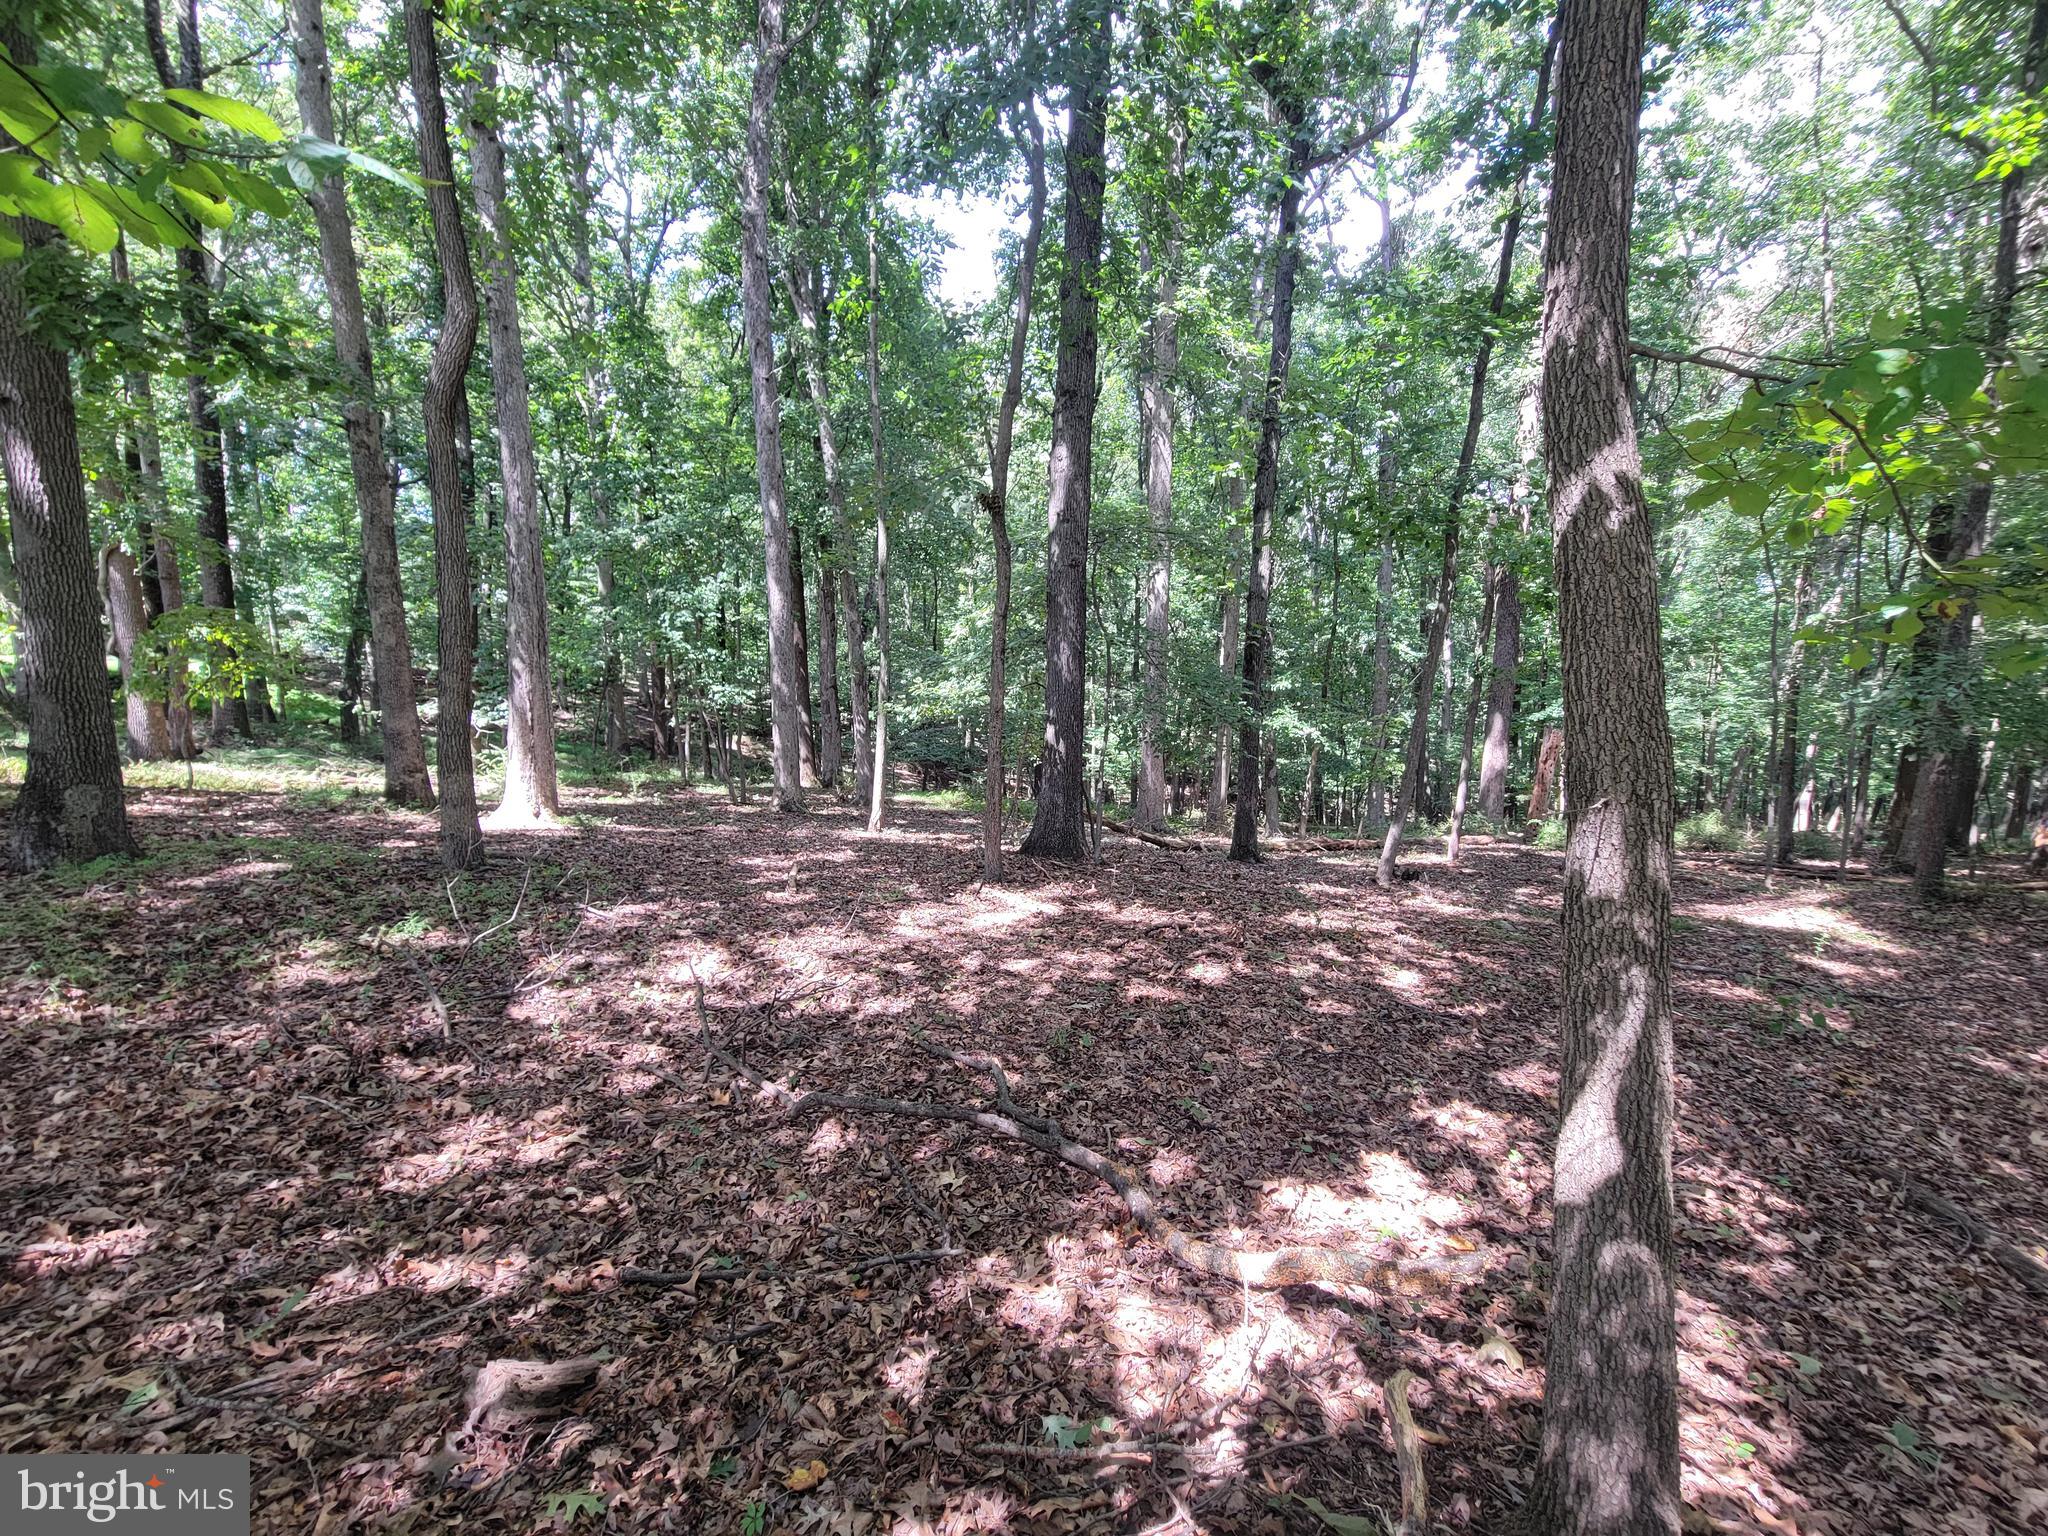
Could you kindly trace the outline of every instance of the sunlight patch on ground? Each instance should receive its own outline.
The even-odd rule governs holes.
[[[14,1268],[31,1276],[85,1272],[114,1261],[134,1257],[150,1246],[154,1228],[144,1224],[137,1224],[80,1238],[56,1235],[25,1245],[12,1261]]]
[[[1370,1151],[1360,1154],[1360,1178],[1367,1191],[1363,1197],[1291,1179],[1278,1181],[1269,1189],[1264,1204],[1269,1211],[1284,1215],[1300,1234],[1334,1246],[1360,1246],[1365,1239],[1399,1238],[1411,1241],[1439,1236],[1443,1230],[1462,1223],[1466,1207],[1457,1198],[1431,1190],[1427,1181],[1398,1153]]]
[[[1907,954],[1900,946],[1849,917],[1817,901],[1786,905],[1779,899],[1767,896],[1745,901],[1689,904],[1680,914],[1701,922],[1723,922],[1763,931],[1793,934],[1843,944],[1875,954],[1897,957]]]

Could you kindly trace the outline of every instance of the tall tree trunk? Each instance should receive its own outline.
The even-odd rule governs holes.
[[[1139,406],[1145,454],[1144,481],[1151,549],[1144,585],[1144,646],[1139,778],[1132,814],[1133,825],[1152,831],[1164,826],[1166,810],[1165,757],[1161,740],[1167,688],[1167,652],[1170,612],[1175,411],[1174,382],[1178,370],[1177,281],[1181,245],[1176,207],[1184,140],[1176,128],[1173,135],[1161,212],[1166,230],[1156,264],[1156,307],[1150,322],[1145,363],[1140,375]],[[1141,249],[1141,264],[1148,270],[1155,266],[1149,246]]]
[[[1366,824],[1379,825],[1386,817],[1386,791],[1385,754],[1390,735],[1391,685],[1391,633],[1394,585],[1394,557],[1392,539],[1381,539],[1375,591],[1372,692],[1373,747],[1362,818]],[[1379,457],[1382,467],[1390,472],[1395,467],[1390,448],[1383,444]]]
[[[881,178],[880,145],[875,127],[879,101],[879,78],[871,75],[869,94],[869,178],[867,216],[866,367],[870,433],[874,536],[874,583],[876,662],[874,689],[874,722],[867,830],[875,834],[883,828],[888,800],[887,717],[890,688],[889,550],[884,423],[880,376],[879,182]]]
[[[495,68],[486,56],[480,88],[471,97],[472,184],[486,276],[484,305],[503,491],[507,576],[507,708],[504,793],[491,818],[494,827],[523,827],[550,823],[559,813],[552,682],[549,673],[548,604],[544,562],[544,531],[539,501],[532,418],[520,322],[516,268],[507,198],[504,145],[498,131]]]
[[[17,683],[28,721],[27,766],[8,832],[8,861],[19,869],[135,852],[123,799],[119,757],[107,694],[105,652],[92,570],[92,540],[68,358],[32,332],[23,282],[25,257],[0,261],[0,457],[4,457],[12,560],[20,613]],[[32,254],[55,239],[50,225],[11,216],[0,225]],[[11,20],[0,25],[0,39],[17,65],[34,65],[35,42]],[[13,147],[12,136],[0,129],[0,143]]]
[[[462,443],[466,378],[478,327],[478,302],[466,235],[456,199],[438,47],[429,0],[404,0],[402,13],[412,91],[418,118],[420,160],[441,282],[443,315],[428,366],[422,412],[434,530],[438,640],[436,754],[439,783],[439,850],[444,867],[469,869],[481,862],[483,849],[475,787],[471,725],[476,624],[468,545],[468,505]]]
[[[202,599],[205,605],[231,617],[236,613],[222,425],[212,384],[202,370],[187,377],[187,417],[193,440],[193,469]],[[205,83],[196,0],[182,0],[177,19],[179,54],[174,63],[166,42],[160,0],[144,0],[145,30],[154,66],[162,86],[202,89]],[[207,251],[196,242],[175,252],[181,320],[187,352],[195,358],[210,358],[218,352]],[[217,744],[233,736],[254,739],[247,703],[240,687],[229,689],[214,681],[211,736]],[[223,670],[234,669],[232,652],[225,651],[215,659]],[[172,160],[183,160],[183,151],[173,146]]]
[[[387,799],[428,810],[434,804],[416,699],[412,691],[411,655],[395,530],[394,494],[384,453],[382,419],[376,407],[372,352],[364,312],[350,210],[341,176],[323,177],[310,192],[345,396],[342,408],[361,526],[363,581],[372,650]],[[291,0],[290,21],[297,62],[297,100],[305,131],[333,143],[338,139],[332,105],[331,68],[321,0]]]
[[[1944,686],[1939,686],[1923,737],[1923,761],[1913,837],[1914,883],[1923,898],[1937,896],[1944,888],[1949,826],[1966,776],[1957,755],[1966,744],[1958,742],[1957,693],[1970,649],[1976,613],[1973,601],[1943,625],[1939,645],[1946,662]],[[2027,215],[2027,184],[2033,168],[2015,165],[2000,180],[1997,246],[1985,330],[1988,352],[1994,360],[2003,353],[2010,336],[2019,281],[2019,251],[2022,227]],[[1989,536],[1993,486],[1987,478],[1968,487],[1945,553],[1934,557],[1944,564],[1981,555]],[[2048,0],[2036,0],[2020,70],[2020,98],[2031,99],[2041,87],[2044,53],[2048,53]]]
[[[140,650],[147,625],[137,563],[118,543],[110,543],[102,550],[101,571],[104,594],[123,683],[127,749],[131,761],[160,761],[172,756],[170,729],[163,701],[140,669]]]
[[[1673,763],[1665,701],[1657,570],[1633,417],[1628,356],[1628,278],[1645,0],[1562,0],[1558,134],[1548,217],[1542,343],[1544,429],[1557,587],[1569,784],[1563,913],[1561,1113],[1554,1174],[1554,1264],[1541,1449],[1527,1508],[1532,1531],[1587,1536],[1639,1536],[1679,1530],[1680,1498],[1671,1156],[1673,1045],[1669,1003],[1670,867],[1674,817]]]
[[[762,0],[758,8],[756,54],[740,175],[742,299],[752,390],[758,487],[763,521],[771,709],[772,768],[778,810],[798,814],[805,809],[799,742],[801,724],[795,656],[794,599],[790,589],[789,533],[778,385],[775,366],[767,200],[774,101],[779,77],[788,57],[783,0]]]
[[[995,581],[985,739],[983,873],[985,881],[1001,880],[1004,801],[1007,632],[1011,605],[1012,549],[1007,519],[1007,495],[1015,419],[1022,391],[1037,266],[1047,200],[1043,133],[1034,102],[1026,102],[1020,113],[1021,127],[1015,132],[1026,159],[1030,190],[1025,233],[1014,278],[1016,289],[1012,335],[990,458],[990,481],[982,500],[990,518],[995,567]]]
[[[1456,586],[1463,500],[1470,486],[1485,409],[1485,393],[1499,320],[1510,285],[1523,213],[1528,170],[1526,162],[1518,172],[1500,242],[1493,287],[1488,300],[1488,322],[1484,324],[1473,361],[1464,434],[1446,498],[1441,562],[1435,604],[1430,616],[1424,657],[1416,678],[1410,729],[1400,782],[1393,801],[1376,874],[1379,886],[1391,887],[1408,820],[1414,813],[1426,760],[1432,691],[1445,655]],[[1528,122],[1531,138],[1539,131],[1548,110],[1550,77],[1556,41],[1554,31],[1541,58]]]
[[[832,418],[827,359],[827,316],[819,273],[814,269],[806,275],[792,270],[787,277],[798,325],[807,340],[802,354],[810,393],[818,422],[817,444],[832,524],[830,543],[821,535],[818,558],[822,582],[830,582],[837,599],[837,629],[844,634],[847,650],[847,678],[855,752],[855,793],[863,805],[867,803],[872,764],[863,622],[854,573],[844,562],[852,547],[851,523],[838,443]],[[829,732],[836,779],[839,752],[836,691],[834,687]],[[827,633],[821,625],[821,673]],[[831,606],[830,596],[821,599],[821,608]]]
[[[363,573],[359,565],[347,610],[347,628],[338,691],[338,739],[352,744],[360,740],[361,734],[358,712],[363,696],[363,659],[368,637],[367,602]]]
[[[2033,765],[2028,757],[2021,755],[2013,760],[2010,771],[2010,780],[2007,793],[2008,807],[2001,831],[2002,839],[2009,844],[2017,843],[2025,832],[2033,788]]]
[[[1079,862],[1089,855],[1085,746],[1087,563],[1092,491],[1092,433],[1097,393],[1097,324],[1106,165],[1110,7],[1105,0],[1073,0],[1068,24],[1073,43],[1069,130],[1065,158],[1065,224],[1050,460],[1045,680],[1045,755],[1032,826],[1020,849],[1021,853]]]
[[[1287,163],[1278,203],[1268,365],[1260,407],[1260,427],[1252,494],[1251,562],[1246,591],[1238,753],[1238,792],[1228,859],[1252,863],[1260,858],[1258,835],[1266,690],[1271,664],[1270,604],[1274,569],[1274,531],[1283,422],[1282,407],[1291,360],[1294,295],[1300,259],[1299,236],[1301,205],[1313,151],[1309,113],[1299,97],[1289,93],[1275,103],[1286,129]]]

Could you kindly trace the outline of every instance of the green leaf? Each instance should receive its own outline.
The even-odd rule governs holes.
[[[150,127],[175,142],[190,147],[203,147],[207,141],[203,127],[190,116],[161,101],[132,97],[126,105],[129,117]]]
[[[1908,612],[1893,620],[1886,630],[1885,637],[1888,643],[1896,644],[1909,642],[1926,628],[1924,622],[1918,613]]]
[[[76,185],[61,185],[39,182],[37,191],[21,198],[24,210],[32,216],[61,230],[76,244],[95,254],[110,252],[118,242],[121,230],[119,222],[98,200]]]
[[[177,198],[200,223],[208,228],[225,229],[232,225],[235,216],[233,206],[224,200],[215,199],[182,184],[173,184],[171,189]]]
[[[165,97],[189,108],[194,112],[219,122],[233,130],[270,143],[281,142],[284,132],[269,114],[252,105],[207,91],[173,87],[164,91]]]
[[[1365,1517],[1341,1514],[1330,1509],[1318,1499],[1310,1496],[1292,1495],[1295,1500],[1338,1536],[1383,1536],[1384,1528],[1378,1520]]]
[[[1978,347],[1966,344],[1936,348],[1928,353],[1922,365],[1922,375],[1927,391],[1953,411],[1974,396],[1983,381],[1985,370],[1985,356]]]
[[[22,71],[40,84],[51,100],[67,113],[97,117],[119,116],[124,110],[123,96],[105,83],[98,72],[74,64],[56,63],[27,68]]]
[[[1732,483],[1729,488],[1729,501],[1736,513],[1747,518],[1759,517],[1767,510],[1770,499],[1770,489],[1758,482],[1745,480]]]
[[[1812,1377],[1818,1375],[1822,1368],[1822,1362],[1816,1357],[1796,1352],[1788,1352],[1798,1369],[1802,1377]]]
[[[133,118],[120,118],[109,125],[112,147],[115,153],[133,164],[148,164],[160,157],[150,144],[144,126]]]
[[[24,254],[25,247],[20,239],[10,230],[0,226],[0,260],[9,260],[18,258]]]
[[[1868,665],[1873,658],[1873,652],[1867,644],[1859,640],[1846,651],[1842,658],[1843,664],[1854,670],[1859,670]]]

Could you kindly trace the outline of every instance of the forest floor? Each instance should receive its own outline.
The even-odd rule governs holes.
[[[833,808],[797,821],[673,785],[576,790],[560,831],[494,838],[486,872],[445,884],[430,821],[341,789],[136,794],[145,859],[0,883],[0,1451],[242,1450],[254,1456],[256,1530],[820,1532],[1373,1532],[1400,1501],[1382,1384],[1410,1369],[1434,1519],[1453,1531],[1500,1531],[1529,1482],[1537,1433],[1555,1061],[1559,855],[1481,841],[1456,872],[1425,842],[1399,892],[1375,889],[1369,852],[1278,852],[1254,869],[1110,838],[1102,865],[1077,872],[1013,858],[1009,883],[983,887],[972,814],[908,803],[879,838]],[[2002,889],[1925,910],[1902,884],[1775,878],[1733,860],[1686,859],[1676,885],[1679,1255],[1688,1528],[1767,1533],[2020,1532],[2048,1524],[2048,1308],[1980,1242],[1906,1198],[1909,1184],[1939,1193],[2036,1255],[2048,1233],[2048,901]],[[706,1058],[703,1036],[791,1086],[982,1105],[988,1083],[920,1048],[929,1043],[996,1054],[1019,1102],[1144,1172],[1186,1229],[1250,1245],[1302,1240],[1383,1253],[1483,1253],[1486,1273],[1445,1296],[1250,1290],[1178,1267],[1099,1182],[975,1127],[848,1113],[800,1117]],[[587,1361],[552,1399],[494,1395],[502,1361]]]

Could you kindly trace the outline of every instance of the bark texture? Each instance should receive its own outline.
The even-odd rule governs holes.
[[[1166,823],[1166,770],[1162,740],[1167,692],[1167,654],[1170,611],[1175,413],[1174,380],[1178,371],[1177,282],[1181,245],[1173,201],[1178,192],[1182,141],[1176,133],[1169,158],[1167,190],[1161,214],[1166,230],[1156,264],[1147,252],[1144,265],[1156,267],[1156,306],[1149,326],[1139,402],[1144,449],[1144,485],[1151,545],[1144,586],[1144,652],[1139,775],[1132,820],[1138,828],[1156,832]]]
[[[1001,880],[1004,801],[1007,632],[1011,605],[1012,548],[1007,519],[1007,492],[1016,413],[1021,400],[1038,259],[1048,198],[1043,133],[1034,104],[1026,102],[1015,133],[1025,153],[1030,189],[1025,233],[1014,278],[1016,291],[1012,334],[990,458],[990,484],[983,501],[990,519],[995,565],[995,580],[985,742],[983,879]]]
[[[349,205],[341,176],[324,177],[307,195],[313,209],[345,399],[342,408],[361,526],[363,583],[373,661],[374,699],[383,747],[386,797],[397,803],[429,809],[434,804],[417,704],[412,688],[412,661],[395,530],[395,493],[384,452],[382,419],[376,405],[372,352],[366,323]],[[322,0],[292,0],[289,17],[297,65],[297,101],[306,131],[330,142],[337,141]]]
[[[1097,397],[1098,295],[1106,169],[1107,87],[1111,10],[1104,0],[1074,0],[1069,28],[1074,37],[1075,78],[1071,81],[1071,119],[1065,155],[1065,228],[1049,471],[1048,560],[1046,607],[1045,750],[1033,824],[1020,849],[1025,854],[1079,862],[1089,855],[1084,726],[1086,683],[1087,560],[1092,491],[1092,431]]]
[[[123,684],[127,751],[132,762],[166,760],[173,755],[170,726],[163,701],[144,674],[140,652],[148,626],[137,562],[116,542],[104,547],[101,558],[102,584]]]
[[[521,331],[513,244],[506,201],[505,154],[495,119],[495,71],[486,63],[481,90],[473,97],[469,128],[472,147],[473,186],[486,274],[485,310],[502,481],[507,568],[507,716],[504,793],[492,817],[493,825],[522,826],[550,823],[559,813],[552,687],[549,670],[547,589],[531,410]]]
[[[439,844],[443,865],[452,869],[471,868],[482,860],[482,839],[477,812],[471,727],[475,637],[462,440],[465,382],[478,328],[478,303],[466,236],[455,194],[438,47],[429,0],[404,0],[403,21],[412,91],[417,109],[420,159],[442,288],[443,321],[430,358],[423,403],[428,482],[434,523],[438,646],[436,757],[440,781]]]
[[[750,371],[758,485],[763,523],[768,632],[772,770],[778,809],[789,814],[804,811],[799,738],[803,721],[796,660],[795,603],[791,587],[790,540],[778,386],[775,365],[767,199],[770,171],[770,143],[775,92],[788,55],[783,0],[761,0],[758,10],[755,62],[740,176],[742,306]]]
[[[1569,775],[1563,924],[1561,1113],[1555,1168],[1554,1266],[1541,1451],[1527,1510],[1533,1530],[1591,1536],[1677,1532],[1680,1514],[1671,1135],[1673,1085],[1668,953],[1674,789],[1661,650],[1657,571],[1633,417],[1628,349],[1628,279],[1645,0],[1562,0],[1557,135],[1544,284],[1542,380]]]
[[[38,221],[10,218],[2,224],[26,247],[26,256],[0,262],[0,457],[4,457],[12,559],[19,612],[17,684],[28,722],[27,766],[8,831],[8,862],[21,869],[133,852],[109,698],[87,502],[68,357],[32,333],[23,290],[23,268],[45,250],[53,231]],[[34,44],[10,23],[0,34],[15,61],[34,63]]]

